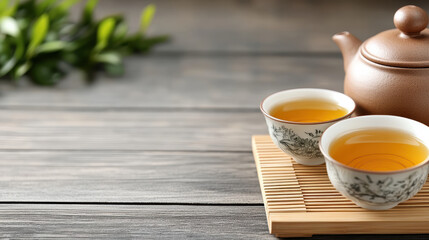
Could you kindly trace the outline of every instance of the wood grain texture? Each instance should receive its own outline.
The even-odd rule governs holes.
[[[172,1],[166,0],[158,0],[154,3],[159,7],[156,16],[150,29],[149,33],[166,33],[172,35],[174,39],[171,43],[158,47],[159,51],[247,52],[319,52],[340,51],[331,40],[333,34],[346,30],[351,32],[361,39],[365,39],[387,29],[394,28],[393,21],[393,16],[396,10],[411,2],[405,0],[381,1],[362,0],[356,1],[308,0],[221,0],[215,1],[181,0]],[[97,11],[98,16],[105,16],[106,14],[125,13],[133,29],[137,28],[140,12],[150,1],[129,0],[125,2],[112,0],[102,0]],[[429,2],[422,0],[417,0],[412,3],[429,11]]]
[[[262,114],[258,111],[247,112],[175,111],[99,111],[54,111],[32,110],[0,110],[0,149],[25,150],[101,150],[149,150],[170,151],[174,150],[181,151],[185,150],[206,151],[251,151],[250,141],[251,135],[257,133],[266,133],[267,131]]]
[[[156,55],[148,57],[129,57],[125,64],[127,69],[124,77],[117,79],[111,79],[101,76],[96,84],[91,86],[84,84],[80,74],[76,72],[72,74],[58,86],[54,88],[36,88],[28,86],[14,87],[7,83],[0,84],[0,106],[18,107],[23,106],[44,106],[61,108],[74,107],[84,108],[93,107],[117,107],[122,108],[157,107],[240,108],[258,108],[261,100],[271,93],[286,89],[305,87],[326,88],[342,92],[344,75],[341,57],[293,57],[271,56],[196,56],[188,55],[180,56]]]
[[[0,152],[0,202],[16,201],[31,202],[77,202],[112,203],[176,203],[249,204],[263,204],[257,181],[256,170],[250,153],[198,152],[151,152],[129,151],[92,151],[88,152],[70,151],[47,151]]]
[[[8,205],[0,205],[0,238],[27,239],[31,238],[46,239],[94,238],[101,239],[240,239],[278,239],[271,235],[267,234],[267,227],[265,223],[265,214],[262,206],[178,206],[174,205],[168,206],[143,206],[87,205],[37,205],[27,204],[21,205],[12,204]],[[366,239],[389,240],[422,240],[427,239],[429,235],[315,235],[310,240],[359,240]],[[290,238],[287,240],[302,240],[302,238]]]
[[[0,205],[0,238],[25,239],[31,238],[44,239],[82,238],[101,239],[236,239],[276,239],[266,233],[266,226],[264,222],[264,217],[263,207],[231,206],[117,206],[77,205]]]

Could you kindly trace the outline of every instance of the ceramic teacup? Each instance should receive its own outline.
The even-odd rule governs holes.
[[[270,136],[275,144],[283,151],[293,157],[296,162],[305,165],[318,165],[324,163],[324,158],[319,149],[319,141],[322,134],[326,128],[339,121],[351,116],[355,108],[355,103],[351,98],[341,93],[332,90],[309,88],[301,88],[282,91],[273,94],[264,99],[261,103],[260,108],[265,117]],[[288,121],[276,118],[270,115],[271,109],[281,103],[298,101],[307,99],[318,99],[334,103],[347,110],[347,113],[342,117],[328,121],[307,123],[303,122],[296,122]]]
[[[350,132],[360,130],[372,128],[388,128],[404,132],[418,139],[427,147],[429,147],[429,127],[419,122],[409,119],[401,117],[385,115],[369,115],[348,119],[337,123],[328,128],[321,137],[320,148],[326,160],[326,165],[329,178],[335,188],[346,197],[350,199],[356,204],[361,207],[372,210],[384,210],[392,208],[398,204],[414,196],[422,187],[426,181],[428,175],[429,165],[429,157],[419,164],[409,168],[395,171],[372,171],[356,169],[341,163],[332,158],[329,151],[332,144],[339,137]]]

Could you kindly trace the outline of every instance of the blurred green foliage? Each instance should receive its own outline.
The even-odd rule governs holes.
[[[124,73],[123,57],[129,54],[147,52],[154,46],[168,40],[168,36],[147,36],[146,32],[154,16],[156,9],[154,5],[149,5],[143,9],[140,21],[140,29],[134,34],[128,34],[128,27],[122,15],[109,16],[98,20],[93,16],[98,0],[88,0],[83,8],[80,19],[76,22],[72,22],[69,18],[69,9],[80,0],[42,0],[38,1],[34,0],[20,1],[0,0],[0,77],[17,80],[26,75],[34,83],[40,85],[55,85],[65,76],[66,72],[74,68],[82,70],[87,81],[93,81],[97,71],[104,71],[110,75],[120,75]]]

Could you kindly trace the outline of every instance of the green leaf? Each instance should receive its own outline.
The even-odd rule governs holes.
[[[59,4],[57,8],[63,11],[66,11],[74,5],[80,1],[81,0],[65,0],[60,4]]]
[[[59,68],[57,63],[55,61],[51,60],[46,60],[34,64],[30,70],[28,74],[32,81],[37,84],[39,85],[50,86],[55,84],[64,76],[64,72]]]
[[[21,59],[25,52],[25,45],[24,40],[21,33],[16,38],[16,45],[14,57],[17,59]]]
[[[9,17],[13,16],[16,12],[18,7],[18,3],[17,1],[14,5],[3,11],[0,15],[1,16],[5,17]]]
[[[112,32],[115,25],[115,19],[112,17],[111,17],[103,20],[100,24],[98,28],[97,35],[97,44],[95,48],[96,51],[100,51],[106,47],[108,43],[109,38]]]
[[[66,52],[66,53],[62,55],[64,61],[70,64],[75,66],[76,68],[76,65],[81,64],[82,64],[82,58],[80,58],[75,54],[68,52]]]
[[[47,14],[43,14],[42,16],[38,18],[38,19],[33,26],[32,33],[32,38],[29,45],[27,52],[28,56],[31,56],[35,50],[38,45],[43,41],[45,37],[49,27],[49,18]]]
[[[9,73],[10,70],[14,67],[16,63],[16,59],[14,58],[12,58],[8,60],[0,69],[0,77],[1,77]]]
[[[112,76],[120,76],[124,74],[124,67],[122,63],[118,64],[108,64],[104,65],[104,69],[107,73],[108,74]]]
[[[65,0],[62,2],[56,7],[52,10],[50,15],[52,19],[56,19],[61,17],[61,15],[63,15],[67,14],[69,9],[74,5],[80,1],[81,0]]]
[[[156,6],[152,4],[150,4],[144,8],[141,15],[140,30],[140,31],[143,35],[147,30],[151,23],[156,11]]]
[[[166,42],[170,40],[170,37],[168,36],[163,35],[151,37],[149,38],[137,35],[132,40],[131,38],[130,47],[136,52],[146,52],[158,44]]]
[[[94,10],[98,3],[98,0],[88,0],[85,6],[84,11],[83,18],[84,22],[90,22],[92,20],[93,16],[93,14]]]
[[[38,5],[37,3],[36,9],[37,15],[41,15],[44,12],[50,8],[52,8],[56,2],[58,0],[45,0],[41,1]]]
[[[0,18],[0,33],[3,34],[9,35],[15,37],[17,37],[19,34],[20,30],[18,24],[14,18],[8,17],[2,17],[4,18]]]
[[[10,56],[11,48],[12,44],[13,46],[14,41],[13,39],[9,39],[2,36],[0,36],[1,41],[0,42],[0,63],[1,65],[3,61],[4,63],[5,62],[4,58],[10,59],[8,58],[11,58],[6,56]],[[4,60],[2,61],[1,60],[2,58]]]
[[[99,0],[85,0],[81,18],[77,20],[69,17],[70,8],[81,0],[0,0],[0,76],[5,76],[17,78],[28,76],[35,84],[52,85],[65,75],[61,66],[65,64],[84,71],[89,78],[93,78],[98,70],[102,70],[111,75],[118,75],[124,73],[123,58],[126,54],[150,51],[153,46],[166,40],[164,36],[147,37],[146,33],[152,22],[156,11],[155,5],[149,5],[144,8],[138,21],[140,26],[138,32],[130,36],[128,32],[128,27],[122,15],[109,16],[96,21],[94,12]]]
[[[49,12],[49,15],[51,19],[60,19],[66,16],[68,13],[69,8],[70,8],[74,5],[80,1],[81,0],[65,0],[62,2],[56,7]]]
[[[108,52],[104,53],[98,54],[94,56],[94,61],[100,63],[117,64],[121,63],[121,58],[120,54],[113,52]]]
[[[16,68],[15,72],[14,73],[14,78],[17,79],[21,77],[27,73],[31,66],[31,63],[29,62],[25,62],[25,63]]]
[[[52,42],[47,42],[40,45],[36,48],[35,53],[36,54],[52,52],[63,50],[66,47],[67,43],[62,41],[50,41]]]
[[[3,12],[8,8],[9,4],[9,0],[0,0],[0,14],[1,16]]]
[[[113,35],[115,43],[116,42],[123,42],[123,41],[126,37],[128,30],[128,26],[124,23],[119,23],[115,29]]]

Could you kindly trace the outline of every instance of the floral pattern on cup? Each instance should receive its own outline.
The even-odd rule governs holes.
[[[350,197],[354,198],[357,200],[364,201],[368,203],[375,204],[399,203],[408,199],[415,195],[422,187],[425,183],[427,178],[427,169],[422,173],[421,171],[417,170],[400,177],[384,176],[375,180],[375,176],[368,174],[357,175],[353,176],[341,177],[335,164],[327,163],[328,173],[335,173],[334,177],[337,181]]]
[[[320,148],[326,160],[326,166],[329,179],[334,187],[342,194],[351,200],[357,205],[364,208],[372,210],[385,210],[390,209],[414,196],[424,185],[428,176],[429,168],[429,158],[414,166],[404,169],[391,171],[387,169],[384,171],[376,171],[357,169],[344,164],[332,158],[328,151],[335,140],[346,133],[362,129],[377,128],[387,128],[402,131],[418,139],[427,147],[429,147],[429,127],[417,121],[398,116],[384,115],[369,115],[367,116],[360,116],[338,122],[334,124],[325,130],[320,141]]]
[[[341,93],[330,90],[310,88],[302,88],[300,89],[292,89],[279,92],[273,94],[264,99],[261,103],[260,108],[265,118],[270,136],[273,142],[284,152],[292,157],[297,163],[310,166],[323,164],[325,160],[318,146],[323,131],[336,122],[349,118],[352,114],[356,106],[353,100],[349,97]],[[347,110],[347,114],[339,118],[320,122],[296,122],[279,119],[270,115],[271,109],[281,103],[297,101],[297,100],[318,99],[322,101],[327,101],[339,106]]]
[[[284,126],[274,127],[276,126],[272,125],[272,131],[273,139],[277,140],[278,144],[284,147],[293,154],[306,158],[319,158],[324,157],[320,151],[319,146],[319,140],[323,132],[324,131],[318,129],[314,130],[314,133],[308,132],[304,133],[309,137],[305,138],[298,135],[291,129]]]

